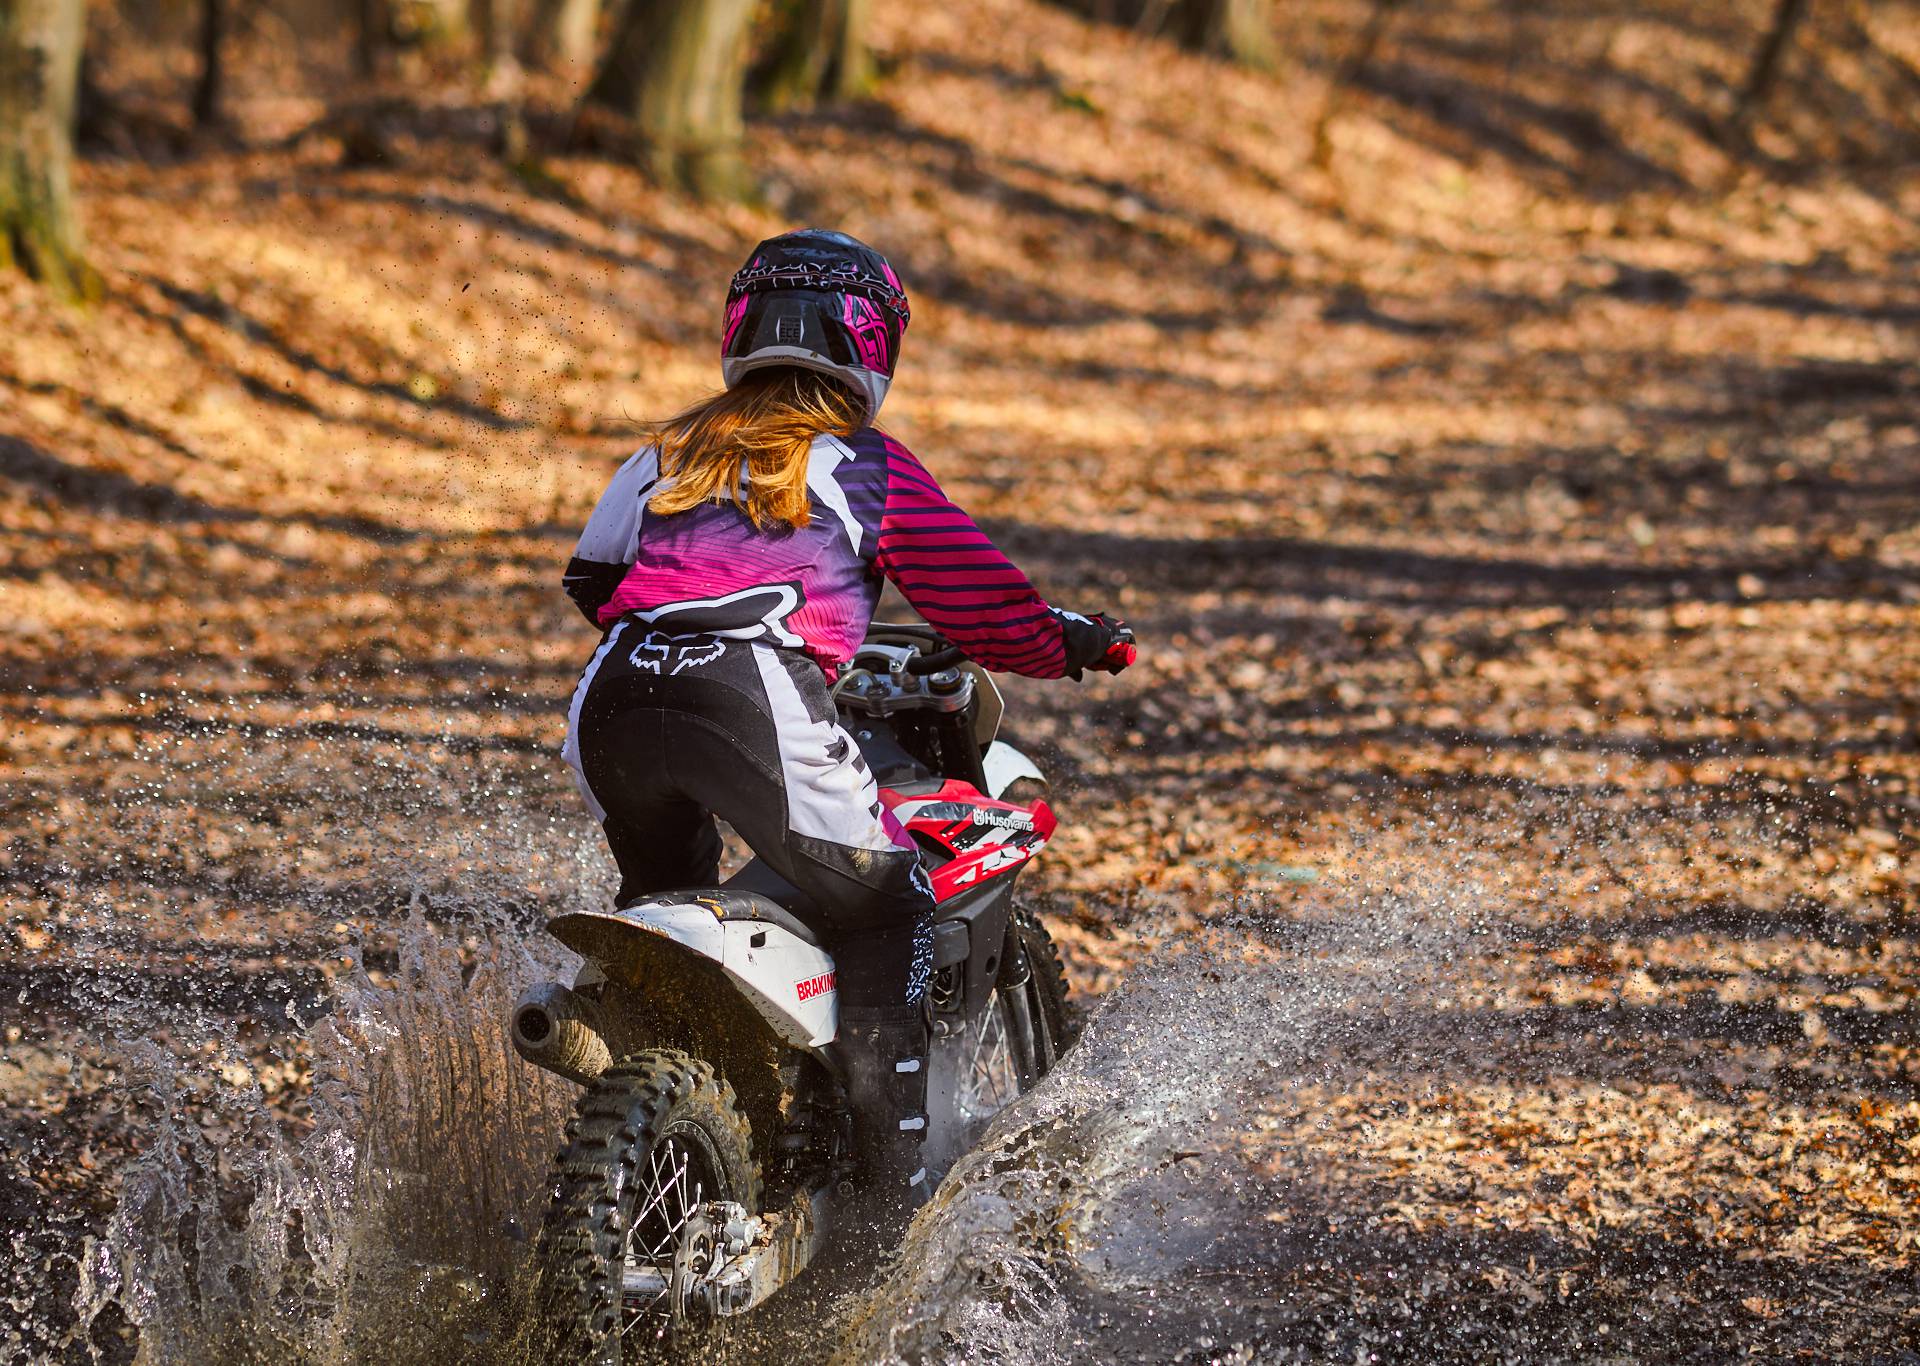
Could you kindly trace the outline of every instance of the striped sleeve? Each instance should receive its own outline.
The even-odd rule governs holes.
[[[1067,662],[1062,624],[1023,573],[1003,556],[967,514],[948,499],[930,473],[905,447],[889,438],[885,440],[886,482],[875,564],[925,620],[987,669],[1053,679],[1066,672]]]

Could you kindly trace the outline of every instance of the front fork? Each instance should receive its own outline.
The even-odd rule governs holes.
[[[1016,917],[1010,916],[996,986],[997,992],[1005,1005],[1010,1036],[1008,1041],[1021,1093],[1027,1091],[1050,1069],[1054,1060],[1052,1044],[1043,1021],[1036,1019],[1030,989],[1032,969]]]

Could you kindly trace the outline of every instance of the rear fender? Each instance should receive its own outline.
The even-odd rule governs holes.
[[[722,919],[697,900],[679,904],[647,904],[616,912],[577,912],[549,921],[548,931],[611,980],[646,994],[688,976],[688,954],[720,965],[729,984],[736,988],[781,1039],[798,1048],[819,1048],[837,1035],[838,1012],[835,967],[830,955],[774,922],[748,919]]]

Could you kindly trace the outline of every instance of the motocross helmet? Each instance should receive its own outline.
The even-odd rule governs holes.
[[[908,300],[898,277],[884,257],[857,239],[836,231],[805,228],[763,241],[732,279],[727,298],[722,346],[723,380],[730,389],[757,368],[794,365],[833,376],[867,401],[867,421],[873,422],[887,393],[909,317]]]

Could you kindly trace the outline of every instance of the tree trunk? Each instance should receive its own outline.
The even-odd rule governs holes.
[[[873,76],[872,58],[864,40],[869,0],[785,0],[775,8],[776,33],[765,54],[748,78],[748,88],[758,106],[770,110],[809,106],[817,101],[854,98],[871,88]]]
[[[1167,30],[1185,47],[1258,68],[1271,70],[1277,57],[1270,0],[1185,0],[1172,6],[1165,22]]]
[[[354,53],[356,74],[363,79],[369,79],[376,75],[391,41],[391,13],[385,0],[355,0],[355,38]]]
[[[577,71],[590,69],[597,52],[601,0],[539,0],[534,19],[528,29],[527,57],[530,63],[544,65],[551,63]]]
[[[226,0],[202,0],[201,23],[198,39],[200,66],[191,101],[191,110],[194,126],[203,130],[213,127],[220,120],[220,106],[224,72],[221,53],[226,22]]]
[[[1736,108],[1736,119],[1744,122],[1751,112],[1765,101],[1775,78],[1782,58],[1808,8],[1808,0],[1777,0],[1770,28],[1755,56]]]
[[[747,187],[741,150],[744,134],[743,93],[749,24],[756,9],[755,0],[632,0],[605,62],[586,98],[631,116],[650,170],[662,182],[708,197],[738,197]]]
[[[1323,171],[1330,168],[1332,154],[1330,131],[1348,89],[1355,84],[1368,66],[1398,11],[1407,0],[1374,0],[1368,20],[1355,47],[1330,83],[1326,97],[1312,130],[1312,165]]]
[[[98,295],[99,280],[83,260],[80,231],[72,203],[70,184],[76,87],[85,25],[85,0],[0,0],[0,268],[15,264],[65,298],[82,299]]]
[[[518,30],[522,7],[516,0],[470,0],[469,21],[478,41],[489,90],[498,95],[517,94],[521,74],[516,54]]]
[[[1276,55],[1271,0],[1062,0],[1066,7],[1097,21],[1126,25],[1145,35],[1170,37],[1188,49],[1263,68],[1273,66]]]

